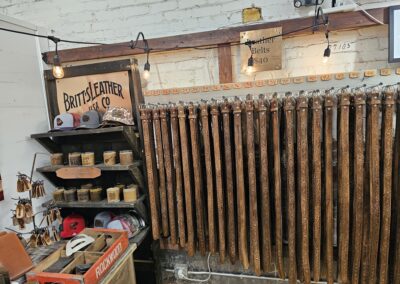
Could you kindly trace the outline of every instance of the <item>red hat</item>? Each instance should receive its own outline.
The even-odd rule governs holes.
[[[84,218],[80,215],[76,214],[72,214],[64,218],[60,235],[63,238],[70,238],[78,234],[84,229],[85,229],[85,222]]]

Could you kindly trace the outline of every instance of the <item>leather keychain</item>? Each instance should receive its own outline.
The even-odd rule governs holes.
[[[274,173],[274,195],[275,217],[275,244],[276,256],[277,268],[280,278],[285,278],[284,266],[283,261],[283,223],[282,225],[283,214],[281,201],[282,197],[281,188],[281,160],[280,137],[279,108],[279,101],[275,93],[270,103],[270,107],[272,127],[273,157],[274,165],[273,163]]]
[[[258,210],[257,207],[257,191],[256,170],[255,157],[254,134],[254,112],[254,103],[250,95],[248,95],[245,102],[246,112],[247,136],[246,138],[248,163],[248,180],[249,196],[250,240],[250,247],[253,252],[252,254],[253,258],[254,271],[256,275],[260,275],[261,273],[260,255],[259,238]]]
[[[186,109],[184,105],[180,104],[178,107],[178,112],[179,124],[181,143],[182,163],[183,175],[185,198],[186,209],[187,233],[187,250],[189,256],[193,256],[196,250],[195,241],[194,231],[195,229],[193,211],[192,180],[190,170],[191,161],[190,163],[189,144],[189,140],[188,133]]]
[[[174,186],[173,167],[173,163],[171,149],[171,143],[168,117],[167,108],[162,106],[160,109],[161,130],[162,138],[162,144],[164,156],[164,160],[166,179],[167,194],[168,208],[168,216],[170,232],[170,236],[171,244],[175,245],[177,242],[177,237],[176,233],[177,231],[176,226],[175,201]]]
[[[380,263],[379,271],[380,283],[389,283],[388,275],[390,238],[391,228],[391,222],[392,206],[391,202],[392,198],[392,177],[393,155],[393,116],[394,112],[395,96],[393,87],[387,87],[384,93],[382,119],[382,133],[381,146],[383,158],[382,171],[382,219],[379,252],[379,265]]]
[[[233,174],[232,151],[232,143],[230,127],[231,127],[230,118],[230,105],[227,99],[225,99],[221,105],[222,122],[224,147],[223,148],[224,153],[225,169],[225,181],[227,208],[227,226],[228,252],[231,263],[234,264],[236,261],[236,236],[235,213],[235,204]]]
[[[194,186],[195,207],[196,217],[196,221],[197,235],[198,245],[200,253],[204,256],[206,251],[205,236],[205,222],[204,218],[205,214],[204,207],[203,187],[202,178],[203,178],[201,165],[200,144],[198,122],[198,111],[197,107],[190,103],[188,107],[188,115],[189,121],[190,135],[192,158]]]
[[[289,284],[293,284],[297,283],[297,276],[296,245],[296,196],[295,173],[295,107],[296,103],[291,93],[287,93],[283,105],[285,121],[285,135],[286,139],[285,143],[286,165],[286,179],[287,201],[288,223],[288,252],[289,256],[288,271]]]
[[[169,237],[168,209],[167,200],[166,181],[164,163],[164,156],[163,151],[161,130],[160,115],[160,110],[156,107],[153,111],[153,121],[157,154],[158,168],[159,192],[161,208],[162,233],[163,237]]]
[[[155,160],[155,154],[153,150],[154,145],[153,132],[152,121],[151,117],[152,111],[149,109],[140,109],[141,117],[143,136],[144,153],[146,166],[148,188],[151,219],[153,239],[157,241],[160,237],[159,209],[158,194],[157,168]]]
[[[225,236],[225,210],[224,193],[224,189],[222,183],[222,171],[221,150],[220,129],[219,112],[218,105],[214,99],[211,104],[211,112],[210,110],[212,121],[212,132],[214,153],[215,173],[215,178],[217,198],[218,229],[219,247],[219,252],[220,262],[224,264],[225,258],[226,249]]]
[[[247,235],[247,220],[246,199],[245,186],[244,175],[243,152],[243,141],[242,137],[243,133],[242,124],[242,103],[239,98],[236,97],[232,107],[234,115],[234,134],[235,156],[235,169],[237,197],[237,205],[238,227],[238,239],[239,257],[245,270],[249,268],[249,263]]]
[[[171,106],[170,109],[171,124],[172,132],[171,134],[173,143],[173,147],[172,149],[173,153],[173,157],[175,168],[175,185],[177,209],[178,226],[179,238],[179,243],[181,247],[184,247],[186,243],[185,215],[184,204],[183,188],[182,179],[182,167],[181,156],[180,141],[178,119],[178,111],[176,106]]]
[[[207,199],[208,232],[209,246],[209,250],[212,254],[216,253],[217,249],[217,240],[215,216],[214,193],[214,185],[213,181],[214,173],[212,163],[211,151],[210,138],[210,130],[209,113],[208,104],[203,101],[200,105],[201,125],[202,139],[204,150],[205,175],[206,177]]]

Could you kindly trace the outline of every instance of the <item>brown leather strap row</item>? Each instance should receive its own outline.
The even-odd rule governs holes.
[[[333,284],[335,279],[334,274],[334,257],[333,253],[334,241],[334,209],[333,168],[333,115],[335,104],[334,97],[328,93],[324,100],[324,171],[325,201],[325,246],[326,268],[326,279],[329,284]]]
[[[212,162],[211,148],[210,141],[210,131],[209,110],[209,106],[205,103],[201,103],[200,108],[201,112],[202,136],[204,148],[204,155],[205,171],[207,192],[208,232],[209,245],[209,249],[212,254],[216,253],[217,247],[217,238],[215,216],[214,184],[213,182],[214,172]]]
[[[339,96],[338,117],[338,217],[338,244],[339,248],[338,257],[338,279],[340,283],[348,283],[349,281],[348,275],[349,253],[350,218],[350,182],[349,159],[349,123],[350,101],[350,96],[348,93],[344,93]]]
[[[187,236],[187,250],[189,256],[194,256],[196,248],[195,241],[195,232],[193,212],[193,200],[192,187],[191,162],[189,150],[189,141],[190,137],[188,137],[189,132],[188,130],[186,108],[182,105],[178,105],[178,114],[180,133],[181,144],[182,166],[183,172],[184,190],[185,196],[186,214]]]
[[[382,219],[380,236],[379,255],[379,283],[385,284],[389,283],[388,274],[390,239],[391,228],[392,200],[392,180],[393,146],[393,118],[395,103],[395,97],[394,90],[390,88],[384,94],[383,102],[382,121],[382,157],[383,161],[382,166]]]
[[[141,118],[143,134],[144,153],[146,166],[147,180],[147,187],[149,195],[150,211],[151,216],[152,234],[154,240],[158,240],[160,236],[159,210],[158,187],[157,168],[155,156],[154,145],[152,115],[152,111],[147,109],[141,109]]]
[[[297,276],[296,243],[296,196],[295,173],[295,110],[296,102],[292,97],[288,97],[284,100],[285,130],[286,139],[285,143],[286,163],[286,174],[287,208],[288,222],[287,226],[288,234],[288,252],[289,256],[288,273],[289,283],[293,284],[297,283]]]
[[[164,107],[160,108],[161,131],[163,152],[164,154],[164,160],[166,179],[167,196],[168,206],[168,216],[170,232],[170,239],[172,244],[175,245],[177,242],[176,216],[175,211],[175,189],[173,172],[173,159],[171,151],[171,139],[169,117],[168,118],[167,108]]]
[[[232,106],[234,117],[234,135],[235,155],[235,159],[237,200],[238,231],[239,253],[239,257],[243,265],[244,269],[249,269],[249,263],[247,235],[247,218],[245,184],[244,175],[243,152],[243,141],[242,137],[243,133],[242,126],[242,102],[238,99],[236,99]]]
[[[400,166],[399,168],[400,160],[400,127],[398,127],[400,124],[400,99],[399,92],[397,92],[396,118],[396,128],[395,143],[394,164],[393,195],[393,200],[395,205],[394,212],[393,229],[394,229],[392,241],[394,254],[392,257],[393,271],[391,279],[394,284],[400,284],[400,204]]]
[[[353,169],[354,167],[354,175],[353,179],[354,185],[353,210],[352,241],[352,283],[359,284],[359,279],[361,263],[362,249],[363,216],[364,186],[365,186],[364,181],[365,177],[364,170],[364,127],[363,125],[365,101],[365,97],[364,93],[356,93],[352,99],[353,101],[353,113],[354,121],[352,129],[354,138],[353,144],[354,154]]]
[[[175,105],[170,108],[171,126],[171,134],[173,146],[173,159],[175,167],[175,187],[177,210],[178,227],[179,239],[179,243],[182,248],[186,245],[186,236],[185,213],[183,187],[182,167],[181,156],[180,139],[179,130],[178,113],[178,109]]]
[[[158,167],[159,190],[159,194],[161,203],[161,210],[162,232],[163,236],[165,237],[169,236],[169,232],[168,209],[167,200],[166,181],[164,163],[164,157],[162,141],[161,129],[160,116],[160,112],[158,108],[153,109],[153,120],[156,144]]]
[[[194,181],[195,199],[196,225],[197,231],[197,237],[199,250],[202,255],[205,255],[206,248],[205,239],[205,223],[204,219],[205,215],[204,208],[203,191],[202,170],[200,152],[199,125],[198,127],[198,114],[197,116],[198,109],[191,102],[188,108],[190,129],[191,145],[193,172]]]
[[[222,174],[223,176],[222,168],[220,131],[219,108],[215,101],[211,106],[212,127],[212,131],[214,152],[215,174],[216,189],[217,197],[218,225],[219,247],[219,251],[220,261],[222,264],[225,260],[226,249],[225,236],[225,209],[224,194],[223,181]]]

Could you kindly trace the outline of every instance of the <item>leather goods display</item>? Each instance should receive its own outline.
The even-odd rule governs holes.
[[[154,239],[161,239],[160,248],[178,248],[177,244],[191,256],[197,251],[204,255],[207,251],[217,253],[221,264],[228,258],[233,263],[238,260],[245,270],[260,276],[274,272],[294,284],[299,280],[305,283],[324,281],[328,283],[400,283],[400,183],[399,179],[400,133],[400,102],[396,87],[367,87],[352,89],[348,87],[335,90],[279,94],[228,98],[186,104],[182,103],[159,106],[149,105],[141,110],[153,234]],[[167,227],[170,233],[161,235]]]
[[[9,272],[11,280],[17,279],[31,269],[33,266],[32,262],[29,256],[26,252],[21,242],[15,233],[10,233],[0,232],[0,265],[4,266],[7,271]]]

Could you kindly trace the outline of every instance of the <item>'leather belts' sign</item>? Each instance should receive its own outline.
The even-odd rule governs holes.
[[[95,110],[104,111],[110,106],[117,106],[131,109],[132,105],[129,89],[129,79],[128,72],[124,71],[104,74],[81,76],[61,79],[56,81],[57,91],[57,100],[60,113],[69,112],[82,113],[89,110]]]

